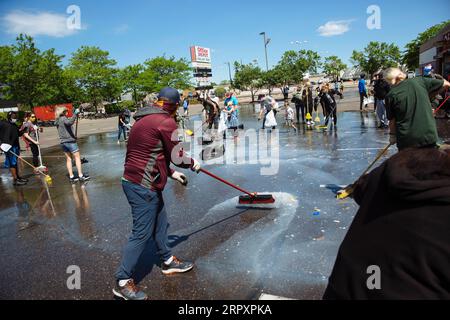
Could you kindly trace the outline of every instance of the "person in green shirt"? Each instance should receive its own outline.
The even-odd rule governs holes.
[[[440,80],[422,77],[407,79],[407,75],[398,68],[388,68],[384,73],[384,79],[392,86],[385,99],[388,119],[390,120],[390,141],[393,145],[396,143],[399,150],[407,148],[435,147],[438,140],[436,122],[433,115],[430,99],[430,93],[434,92],[443,87],[449,87],[450,83],[445,80]]]

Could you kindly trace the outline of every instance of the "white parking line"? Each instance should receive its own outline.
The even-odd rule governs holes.
[[[263,293],[262,293],[259,298],[258,300],[272,300],[270,301],[277,300],[296,300],[294,299],[288,298],[274,295]]]

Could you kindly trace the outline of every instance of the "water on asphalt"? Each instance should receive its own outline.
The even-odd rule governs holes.
[[[358,208],[352,200],[337,201],[332,191],[338,185],[347,185],[356,179],[388,141],[387,131],[376,129],[375,115],[371,113],[347,112],[338,114],[338,130],[301,130],[297,133],[282,126],[283,116],[278,117],[279,131],[258,136],[259,123],[252,106],[241,109],[241,121],[249,131],[272,149],[264,159],[265,151],[260,149],[252,159],[248,145],[256,146],[254,139],[238,138],[236,147],[232,135],[227,136],[225,156],[205,164],[204,168],[253,192],[271,193],[277,201],[271,205],[247,207],[238,205],[239,192],[205,175],[186,171],[189,181],[187,188],[169,181],[164,194],[170,224],[169,239],[175,255],[195,261],[196,267],[192,272],[167,278],[159,272],[159,261],[154,247],[150,244],[136,271],[136,279],[152,299],[254,299],[265,293],[297,299],[321,299],[340,244]],[[63,153],[57,146],[43,151],[45,165],[49,167],[53,182],[49,188],[40,177],[31,176],[27,186],[14,188],[7,170],[1,169],[0,196],[0,269],[0,298],[27,299],[110,299],[116,269],[131,229],[130,209],[121,187],[121,181],[126,145],[116,143],[116,132],[89,136],[78,141],[83,156],[89,161],[83,166],[93,179],[88,183],[71,185],[68,181]],[[67,268],[73,264],[81,269],[81,290],[68,290],[67,285]],[[446,139],[450,138],[447,121],[442,119],[439,123],[441,135]],[[200,150],[186,146],[197,158]],[[244,156],[236,159],[232,156],[235,152]],[[25,167],[24,172],[30,174],[31,170]],[[393,147],[388,156],[397,151]]]

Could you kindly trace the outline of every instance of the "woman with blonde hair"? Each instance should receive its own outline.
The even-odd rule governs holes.
[[[74,124],[79,113],[79,109],[75,109],[73,116],[70,118],[67,117],[68,108],[64,107],[58,107],[55,112],[56,124],[57,129],[60,140],[62,150],[63,150],[66,156],[66,164],[69,175],[70,182],[74,183],[78,181],[84,182],[90,179],[89,175],[84,175],[82,171],[81,163],[81,159],[79,149],[77,143],[77,138],[74,134],[72,129],[72,125]],[[74,177],[72,166],[72,159],[74,159],[77,169],[78,173],[78,177]]]

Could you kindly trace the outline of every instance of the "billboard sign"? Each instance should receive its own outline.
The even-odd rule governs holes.
[[[210,64],[211,62],[211,50],[208,48],[206,48],[198,46],[193,46],[190,48],[191,52],[191,61],[193,62],[202,63],[206,63]]]

